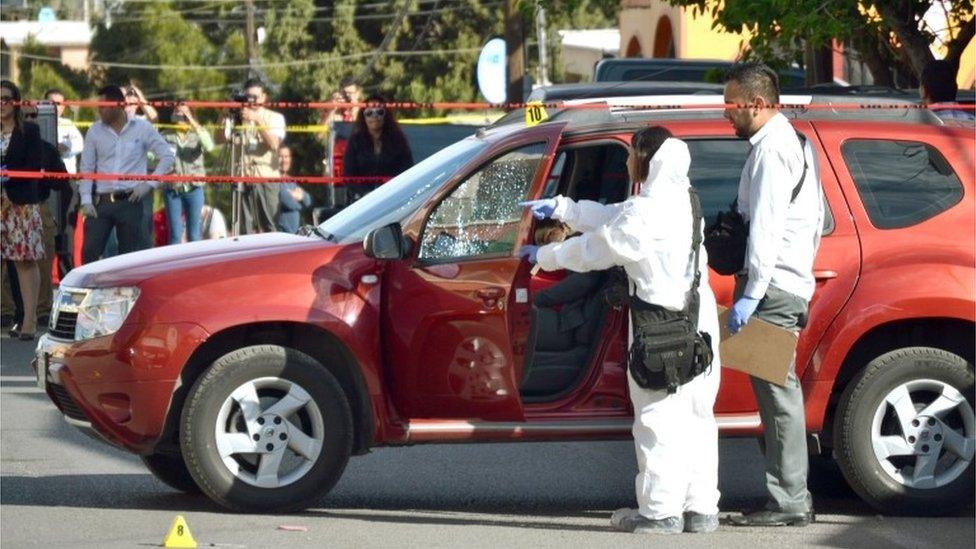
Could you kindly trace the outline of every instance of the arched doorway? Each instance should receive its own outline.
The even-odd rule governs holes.
[[[673,30],[670,19],[666,16],[662,16],[658,22],[655,33],[653,53],[653,58],[674,58],[676,55]]]
[[[627,47],[625,51],[625,57],[629,58],[638,57],[642,57],[642,52],[640,43],[637,37],[633,36],[628,43]]]

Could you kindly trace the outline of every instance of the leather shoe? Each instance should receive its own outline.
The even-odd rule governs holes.
[[[811,511],[800,513],[789,513],[777,511],[763,510],[729,517],[729,524],[736,526],[770,527],[787,526],[793,526],[804,527],[815,521],[815,514]]]

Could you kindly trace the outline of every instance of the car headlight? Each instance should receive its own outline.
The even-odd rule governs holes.
[[[139,295],[139,289],[134,287],[92,289],[78,307],[77,322],[75,329],[75,340],[83,340],[108,335],[116,332],[122,325],[135,303]]]

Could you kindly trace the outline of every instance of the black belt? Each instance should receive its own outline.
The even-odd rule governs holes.
[[[98,201],[107,200],[113,203],[119,201],[127,200],[132,194],[132,190],[127,190],[123,191],[119,191],[107,193],[97,193]]]

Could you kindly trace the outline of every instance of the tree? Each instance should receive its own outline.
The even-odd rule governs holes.
[[[98,25],[91,45],[91,58],[97,68],[98,62],[125,63],[135,66],[109,66],[95,73],[92,78],[99,84],[136,82],[147,95],[204,99],[222,98],[226,95],[227,73],[211,69],[185,69],[180,66],[208,66],[216,64],[219,51],[206,37],[198,26],[188,22],[167,2],[125,4],[121,12],[113,16],[113,23],[110,28],[103,22]]]
[[[948,31],[950,38],[946,43],[947,59],[958,69],[962,53],[974,36],[974,20],[973,3],[964,1],[952,1],[951,5],[925,0],[795,0],[791,2],[776,0],[723,1],[719,0],[666,0],[673,5],[691,7],[698,13],[710,13],[715,21],[714,26],[733,33],[748,31],[751,35],[748,55],[780,63],[796,61],[801,64],[804,47],[830,47],[833,38],[852,45],[868,68],[876,84],[893,86],[897,83],[915,85],[924,66],[934,58],[930,49],[941,29],[932,29],[921,18],[934,5],[944,5],[951,27]],[[892,71],[909,76],[907,81],[898,82]]]

